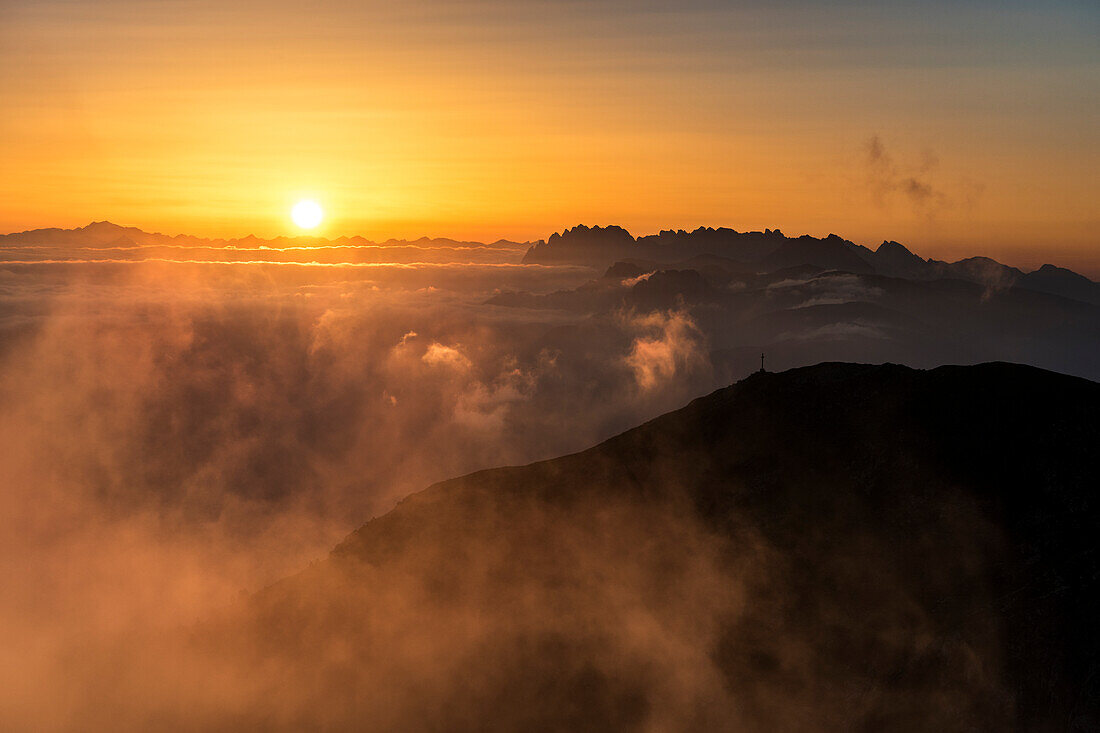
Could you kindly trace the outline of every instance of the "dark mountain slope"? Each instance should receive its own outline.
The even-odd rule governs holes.
[[[788,240],[773,252],[759,262],[761,269],[768,272],[809,264],[827,270],[838,270],[858,274],[874,273],[874,269],[865,259],[858,254],[853,243],[844,240],[834,233],[823,239],[818,239],[806,236]]]
[[[1018,285],[1029,289],[1070,298],[1095,305],[1100,305],[1100,284],[1070,270],[1049,264],[1045,264],[1039,269],[1020,277]]]
[[[870,258],[871,263],[879,274],[894,277],[913,279],[927,279],[935,277],[934,267],[924,259],[913,253],[900,243],[893,241],[884,241],[873,254]]]
[[[755,375],[584,452],[536,464],[483,471],[436,485],[355,531],[326,561],[257,595],[241,619],[208,637],[216,650],[246,651],[245,677],[263,691],[261,704],[233,721],[277,727],[444,730],[913,730],[1089,730],[1098,723],[1097,483],[1100,467],[1100,385],[1031,368],[998,363],[920,371],[893,365],[823,364],[776,374]],[[269,681],[256,670],[278,670]]]

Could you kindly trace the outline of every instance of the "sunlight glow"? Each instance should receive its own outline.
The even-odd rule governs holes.
[[[310,200],[301,200],[294,205],[291,211],[291,218],[298,227],[305,229],[312,229],[318,226],[322,220],[324,215],[323,209],[316,201]]]

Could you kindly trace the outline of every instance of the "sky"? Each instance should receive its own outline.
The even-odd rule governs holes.
[[[578,223],[623,225],[636,234],[704,225],[822,235],[834,232],[865,245],[895,239],[926,256],[953,258],[982,253],[1021,267],[1053,262],[1090,272],[1100,271],[1100,42],[1100,6],[1093,2],[992,3],[640,1],[320,2],[172,0],[0,0],[0,232],[107,220],[148,230],[224,237],[297,233],[287,213],[298,199],[314,198],[327,210],[322,235],[534,240]]]

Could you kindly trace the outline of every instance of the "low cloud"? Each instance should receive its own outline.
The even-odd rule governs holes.
[[[0,727],[72,729],[106,708],[95,708],[110,675],[131,678],[120,689],[178,704],[172,690],[146,688],[138,671],[156,672],[147,655],[190,665],[182,651],[156,642],[169,630],[192,624],[320,558],[348,532],[433,482],[491,466],[525,463],[583,449],[714,387],[700,330],[686,310],[596,317],[484,307],[484,296],[512,272],[516,284],[547,291],[561,287],[567,270],[480,267],[373,268],[369,280],[353,277],[364,268],[212,267],[182,263],[69,264],[0,267],[0,438],[8,459],[0,463],[0,571],[5,591],[0,601]],[[195,660],[195,685],[217,677],[219,667]],[[233,704],[205,686],[206,702]],[[573,288],[591,276],[586,270],[563,282]],[[234,688],[234,701],[263,699]]]
[[[636,334],[630,352],[625,358],[625,362],[633,372],[636,383],[643,390],[652,390],[679,376],[705,368],[708,364],[703,346],[704,340],[703,334],[685,310],[664,312],[657,311],[644,315],[628,315],[623,317],[623,322]]]
[[[434,366],[442,366],[462,372],[469,370],[473,364],[458,348],[437,343],[432,343],[421,358],[424,363]],[[402,343],[406,342],[403,337]]]
[[[805,308],[820,305],[835,305],[844,303],[873,301],[882,297],[885,293],[881,288],[867,284],[864,280],[857,275],[850,275],[845,274],[819,277],[803,283],[810,297],[793,308]]]
[[[784,281],[729,308],[684,304],[647,311],[505,308],[484,302],[498,288],[543,293],[575,288],[594,277],[588,269],[471,265],[317,267],[171,262],[0,264],[0,487],[0,729],[108,729],[153,727],[181,711],[202,710],[215,722],[273,711],[273,724],[293,728],[309,715],[361,720],[364,710],[397,724],[415,721],[426,689],[454,704],[438,716],[464,710],[469,659],[492,659],[484,691],[522,665],[549,659],[546,678],[558,680],[561,667],[597,648],[612,679],[630,680],[624,692],[586,670],[565,669],[584,691],[595,686],[612,703],[642,692],[660,729],[688,712],[729,701],[707,658],[718,617],[736,611],[740,576],[713,574],[714,538],[660,508],[638,517],[639,507],[605,505],[577,512],[595,523],[576,534],[558,517],[502,511],[474,549],[447,540],[425,546],[407,569],[361,569],[352,596],[345,578],[332,577],[327,600],[353,613],[351,637],[326,635],[327,626],[295,628],[304,652],[289,665],[262,666],[246,643],[196,655],[172,633],[236,607],[244,595],[305,569],[355,528],[432,483],[492,466],[524,464],[581,450],[750,372],[766,347],[769,369],[811,363],[825,355],[851,359],[853,339],[885,339],[884,328],[846,312],[830,325],[795,307],[889,297],[850,274]],[[501,526],[512,533],[541,530],[528,563],[579,583],[598,578],[598,608],[573,606],[578,617],[529,614],[545,626],[510,626],[509,609],[489,603],[502,550],[517,545],[493,540]],[[330,678],[311,673],[331,664],[359,675],[353,683],[379,693],[360,710],[320,709]],[[583,597],[561,582],[553,594],[515,583],[512,601],[523,611]],[[454,613],[441,613],[432,593],[484,593]],[[362,610],[380,597],[393,612],[359,625]],[[129,706],[135,716],[155,711],[163,717],[118,722],[112,714]],[[559,617],[591,630],[582,640],[566,634]],[[901,188],[894,193],[918,200],[926,194]],[[657,560],[677,558],[671,574]],[[648,543],[670,541],[685,552]]]
[[[655,270],[650,272],[644,273],[637,276],[622,279],[621,284],[624,287],[632,287],[638,283],[646,281],[655,274]]]

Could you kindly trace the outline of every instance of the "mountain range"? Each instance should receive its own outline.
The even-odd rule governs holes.
[[[1030,273],[979,256],[951,263],[919,257],[897,242],[884,242],[875,251],[836,236],[788,238],[777,230],[750,232],[705,228],[634,238],[622,227],[575,227],[534,244],[500,241],[489,244],[442,239],[393,240],[375,244],[360,237],[210,240],[146,233],[136,228],[98,222],[73,230],[39,230],[0,237],[0,271],[16,290],[0,306],[0,321],[22,328],[29,316],[50,310],[50,304],[15,293],[31,280],[65,290],[80,283],[131,284],[159,270],[173,270],[173,282],[277,284],[293,289],[340,283],[403,291],[434,288],[455,295],[492,318],[562,320],[557,329],[531,334],[543,351],[584,356],[592,352],[596,330],[638,329],[642,314],[679,314],[687,329],[677,347],[681,356],[702,349],[715,377],[708,388],[748,374],[765,351],[770,366],[780,369],[823,361],[897,362],[919,367],[1001,361],[1021,363],[1100,380],[1100,284],[1069,270],[1048,264]],[[252,266],[293,265],[276,270]]]
[[[726,228],[699,228],[691,232],[666,230],[654,235],[635,238],[619,226],[598,227],[578,226],[553,235],[546,241],[535,244],[524,255],[523,262],[534,264],[583,264],[604,269],[620,260],[648,260],[665,266],[702,256],[716,256],[741,265],[745,271],[767,273],[798,266],[916,280],[956,279],[998,288],[1019,287],[1100,305],[1100,284],[1070,270],[1047,264],[1029,274],[985,257],[973,257],[951,262],[921,258],[896,241],[884,241],[875,251],[832,234],[822,239],[809,236],[787,237],[778,230],[767,229],[763,232],[740,232]]]
[[[48,251],[80,249],[113,250],[116,258],[128,250],[145,250],[144,256],[153,256],[156,247],[206,249],[213,260],[236,260],[235,251],[252,255],[261,250],[311,249],[313,256],[330,263],[374,259],[357,250],[381,248],[397,262],[411,259],[394,253],[412,249],[422,257],[427,249],[450,253],[456,262],[468,258],[528,264],[588,266],[602,270],[621,260],[647,261],[666,269],[718,258],[727,269],[763,274],[798,267],[926,281],[956,279],[1001,289],[1016,287],[1100,305],[1100,283],[1067,269],[1048,264],[1028,273],[985,257],[973,257],[951,262],[922,258],[895,241],[884,241],[875,251],[832,234],[821,239],[809,236],[787,237],[778,230],[767,229],[762,232],[739,232],[733,229],[701,227],[693,231],[671,230],[636,238],[619,226],[576,226],[534,243],[503,240],[488,243],[424,237],[414,240],[389,239],[379,243],[359,236],[330,239],[313,236],[262,238],[255,237],[207,239],[188,235],[167,235],[101,221],[73,229],[46,228],[0,235],[0,263],[15,253],[25,258],[29,248],[43,248]],[[262,260],[292,261],[298,258],[274,251],[264,254]]]
[[[146,232],[136,227],[123,226],[107,221],[98,221],[75,229],[45,228],[0,235],[0,247],[37,245],[110,247],[145,246],[236,247],[241,248],[325,245],[335,246],[354,245],[379,245],[400,246],[413,245],[446,247],[451,246],[491,247],[496,246],[517,246],[522,243],[500,240],[489,244],[441,238],[422,237],[415,240],[399,240],[393,239],[377,242],[358,236],[343,236],[333,239],[314,236],[280,237],[264,239],[251,235],[238,238],[205,238],[189,235],[170,235]]]
[[[663,249],[652,242],[632,245],[619,233],[606,259],[622,256],[624,246],[639,249],[656,259],[620,258],[594,278],[572,289],[538,292],[502,290],[489,297],[488,304],[611,319],[622,313],[687,312],[710,348],[709,361],[730,377],[741,376],[765,351],[770,364],[783,368],[829,360],[902,363],[919,367],[999,361],[1022,363],[1100,380],[1100,308],[1096,283],[1074,273],[1048,265],[1028,274],[977,258],[950,264],[922,260],[897,243],[884,243],[875,254],[837,238],[787,240],[774,231],[738,236],[733,241],[747,246],[692,254],[688,248]],[[701,242],[719,241],[715,232],[698,235]],[[760,258],[752,265],[744,255],[752,248]],[[670,239],[696,241],[694,234]],[[537,246],[525,255],[528,261],[539,251]],[[573,238],[552,239],[554,247]],[[775,247],[767,255],[760,243]],[[688,259],[667,261],[690,253]]]

